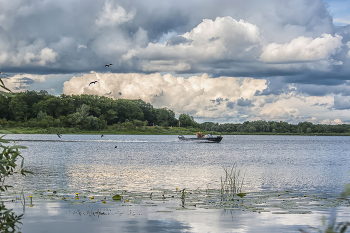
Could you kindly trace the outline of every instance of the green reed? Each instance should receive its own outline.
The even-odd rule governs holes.
[[[225,174],[225,178],[221,177],[221,193],[222,195],[226,195],[232,197],[236,196],[235,195],[243,197],[246,194],[242,193],[242,189],[246,172],[246,170],[243,175],[235,162],[235,164],[230,168],[228,167],[223,167]]]

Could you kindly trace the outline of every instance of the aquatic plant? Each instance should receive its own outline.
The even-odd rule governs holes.
[[[309,227],[314,230],[314,231],[328,233],[342,233],[346,232],[348,226],[350,226],[350,223],[348,222],[341,222],[337,224],[336,225],[336,220],[334,217],[333,219],[327,226],[326,224],[326,220],[324,215],[322,218],[322,223],[323,229],[321,230],[317,228],[313,227]],[[306,233],[308,232],[301,229],[299,231],[302,233]]]
[[[185,193],[186,193],[184,188],[182,191],[181,199],[185,199]]]
[[[246,196],[244,195],[246,194],[242,192],[242,189],[246,172],[246,170],[242,176],[240,169],[237,169],[237,164],[235,163],[231,168],[223,167],[225,174],[225,178],[221,177],[221,194],[229,197],[232,198],[236,195],[240,197]]]
[[[181,205],[184,209],[185,207],[185,200],[186,196],[185,193],[186,195],[185,189],[182,190],[181,201]]]
[[[122,196],[117,194],[113,196],[112,199],[116,201],[120,201],[122,198]]]
[[[24,159],[21,155],[18,149],[23,149],[27,147],[17,145],[9,146],[5,146],[1,143],[11,143],[3,138],[8,131],[0,131],[0,134],[5,134],[0,137],[0,147],[2,150],[0,154],[0,193],[5,191],[12,186],[5,184],[6,178],[13,175],[16,171],[17,165],[16,163],[19,158],[23,158],[22,159],[19,172],[23,175],[30,172],[23,169],[24,163]],[[12,210],[5,207],[4,202],[0,202],[0,232],[14,232],[19,227],[15,224],[21,224],[20,220],[21,220],[23,215],[16,215]]]

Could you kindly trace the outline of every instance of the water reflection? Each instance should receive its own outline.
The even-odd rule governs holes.
[[[313,191],[331,191],[342,192],[344,184],[349,182],[350,148],[349,137],[310,137],[278,136],[226,136],[222,142],[217,144],[189,143],[179,142],[175,136],[111,135],[107,135],[101,140],[100,135],[62,135],[69,142],[53,141],[42,142],[51,139],[56,135],[6,135],[7,138],[31,140],[19,143],[29,148],[23,151],[27,168],[35,172],[35,176],[19,177],[14,183],[20,188],[37,189],[50,187],[93,188],[97,189],[108,187],[134,189],[165,188],[170,189],[175,187],[192,189],[201,188],[220,188],[220,177],[224,175],[223,166],[230,167],[236,162],[243,170],[247,169],[244,187],[246,191],[273,190],[283,190],[287,189]],[[114,148],[117,143],[119,148]]]
[[[163,206],[176,206],[177,202],[168,202],[170,203],[159,204],[158,207],[147,207],[135,204],[127,205],[116,204],[107,206],[96,203],[77,206],[64,203],[42,203],[31,208],[26,208],[25,215],[22,227],[22,232],[49,232],[53,233],[68,232],[175,232],[296,232],[300,229],[307,231],[312,227],[320,228],[322,225],[322,216],[326,217],[328,221],[332,219],[330,211],[316,211],[312,214],[301,215],[297,214],[279,215],[268,213],[245,212],[234,210],[223,210],[213,209],[209,210],[200,208],[193,210],[183,210],[163,211],[167,209]],[[337,223],[348,220],[348,208],[341,207],[333,210],[335,210]],[[22,206],[18,203],[13,203],[8,206],[12,208],[18,213],[21,213]],[[92,214],[97,212],[101,214]]]
[[[155,189],[202,189],[220,189],[220,177],[224,175],[223,167],[230,167],[236,162],[243,170],[247,169],[243,190],[247,192],[286,190],[294,190],[317,193],[324,192],[341,193],[344,183],[349,183],[350,147],[350,137],[250,136],[225,136],[222,142],[218,144],[179,143],[176,136],[105,135],[102,141],[100,135],[62,135],[62,141],[57,140],[57,135],[7,135],[5,138],[29,140],[18,143],[28,147],[23,153],[27,168],[36,174],[25,177],[15,176],[14,185],[17,190],[27,190],[66,189],[70,192],[99,192],[107,190],[149,191]],[[73,214],[69,211],[83,211],[89,204],[81,206],[70,206],[64,203],[42,203],[26,209],[23,232],[35,232],[39,229],[53,229],[58,228],[57,232],[76,230],[90,232],[115,232],[115,227],[126,232],[160,232],[164,231],[213,232],[223,231],[246,232],[296,231],[300,228],[307,230],[307,225],[320,226],[322,215],[328,215],[328,211],[314,210],[312,214],[278,214],[216,209],[176,210],[169,211],[166,207],[146,207],[139,205],[122,206],[114,205],[110,207],[112,214],[95,218]],[[339,221],[347,221],[349,210],[344,207],[337,207]],[[178,199],[175,203],[163,203],[172,207],[181,207],[187,205],[187,200]],[[98,209],[100,204],[94,203],[91,208]],[[20,206],[15,206],[20,213]]]

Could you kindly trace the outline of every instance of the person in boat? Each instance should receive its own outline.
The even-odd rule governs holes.
[[[198,132],[197,134],[197,138],[202,138],[203,136],[201,132]]]

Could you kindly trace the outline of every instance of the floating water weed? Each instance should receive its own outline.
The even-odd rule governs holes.
[[[120,201],[122,198],[122,196],[117,194],[118,195],[115,195],[111,198],[116,201]]]

